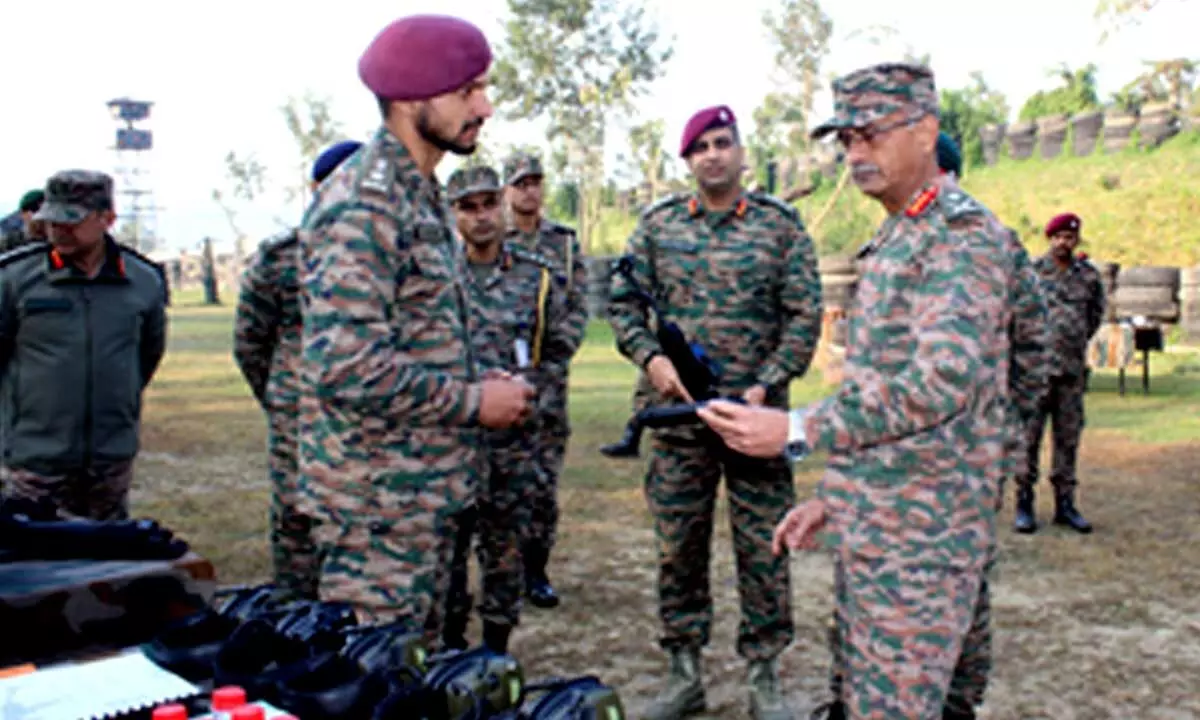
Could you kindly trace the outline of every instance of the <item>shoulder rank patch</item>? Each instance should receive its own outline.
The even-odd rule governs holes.
[[[666,208],[679,204],[689,199],[689,193],[672,193],[652,203],[643,210],[641,214],[642,219],[647,218]]]
[[[791,219],[800,220],[799,212],[795,207],[779,198],[769,194],[760,192],[747,192],[746,197],[757,204],[773,208]]]
[[[951,222],[985,214],[985,207],[972,197],[961,190],[956,189],[939,194],[938,199],[942,212],[946,219]]]
[[[535,251],[516,244],[508,245],[508,251],[513,257],[524,261],[533,263],[545,268],[550,269],[554,269],[554,263],[543,255]]]
[[[23,259],[29,257],[46,252],[50,247],[49,243],[45,241],[39,241],[31,243],[27,243],[15,248],[0,254],[0,267],[4,267]]]
[[[263,253],[283,249],[298,243],[298,233],[296,227],[288,230],[281,232],[267,238],[260,243],[260,249]]]

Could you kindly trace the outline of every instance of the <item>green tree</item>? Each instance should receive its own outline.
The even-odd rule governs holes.
[[[1074,70],[1065,64],[1051,72],[1051,76],[1059,79],[1060,85],[1054,89],[1038,91],[1028,98],[1022,107],[1019,116],[1022,121],[1030,121],[1045,117],[1063,114],[1069,115],[1096,109],[1100,107],[1096,78],[1097,67],[1094,63]]]
[[[298,200],[302,207],[306,207],[309,201],[311,168],[322,151],[334,143],[346,139],[341,124],[333,117],[329,99],[307,93],[301,98],[290,97],[280,109],[289,132],[296,143],[299,159],[296,167],[297,180],[284,187],[286,201],[290,203]]]
[[[817,0],[780,0],[778,8],[764,12],[762,21],[774,50],[774,69],[780,81],[780,98],[798,110],[791,122],[797,125],[788,149],[793,151],[808,148],[808,136],[816,93],[823,89],[821,68],[830,51],[830,42],[833,32],[833,21],[825,12]]]
[[[548,120],[548,139],[562,151],[564,180],[578,186],[580,241],[587,247],[598,221],[603,189],[605,132],[608,121],[629,115],[637,101],[662,74],[673,52],[671,40],[663,39],[640,5],[609,0],[506,0],[509,13],[504,42],[499,46],[492,76],[496,104],[505,120]]]
[[[664,183],[667,173],[667,155],[664,148],[665,134],[665,122],[661,119],[654,119],[635,126],[629,131],[630,161],[638,173],[638,182],[648,184],[651,203],[656,199]]]
[[[971,82],[967,87],[956,89],[943,89],[940,94],[941,128],[956,141],[962,150],[964,166],[972,166],[982,164],[984,157],[980,132],[986,125],[1005,122],[1009,113],[1009,107],[1003,94],[988,85],[981,72],[977,71],[971,74]]]

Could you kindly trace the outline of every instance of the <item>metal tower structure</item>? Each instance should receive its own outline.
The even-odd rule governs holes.
[[[133,100],[127,97],[112,100],[107,103],[111,116],[118,125],[113,150],[116,156],[114,177],[116,184],[118,228],[129,227],[129,235],[120,239],[140,250],[157,246],[159,239],[157,233],[157,211],[161,209],[155,204],[152,177],[152,131],[134,126],[149,120],[152,102]]]

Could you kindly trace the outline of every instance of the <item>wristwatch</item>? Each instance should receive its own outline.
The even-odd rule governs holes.
[[[789,426],[787,442],[784,453],[791,462],[798,462],[810,454],[812,450],[807,440],[805,426],[808,413],[807,408],[800,408],[789,411]]]

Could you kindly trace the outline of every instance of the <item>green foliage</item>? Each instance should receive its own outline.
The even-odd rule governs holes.
[[[962,153],[965,168],[982,164],[984,157],[980,132],[985,125],[1004,122],[1008,115],[1009,109],[1006,99],[1000,92],[990,88],[979,71],[971,74],[972,84],[960,89],[945,89],[940,92],[941,128],[956,141]]]
[[[1049,217],[1069,209],[1085,218],[1085,251],[1097,259],[1129,265],[1191,266],[1200,264],[1200,227],[1193,220],[1200,212],[1200,132],[1187,132],[1154,149],[1075,157],[1066,152],[1054,161],[1004,159],[993,166],[978,166],[963,181],[963,186],[1023,236],[1031,253],[1042,253],[1047,249],[1039,231]],[[852,251],[871,237],[884,215],[878,205],[849,185],[840,195],[813,236],[822,254]],[[596,240],[596,253],[617,252],[631,233],[636,220],[633,215],[610,212],[603,217]],[[834,185],[826,180],[816,192],[796,203],[804,220],[811,221],[828,204]]]
[[[1021,109],[1019,116],[1022,121],[1031,121],[1044,117],[1066,114],[1070,115],[1100,108],[1096,77],[1097,65],[1089,64],[1074,71],[1064,64],[1051,74],[1060,80],[1060,86],[1051,90],[1042,90],[1029,97]]]

